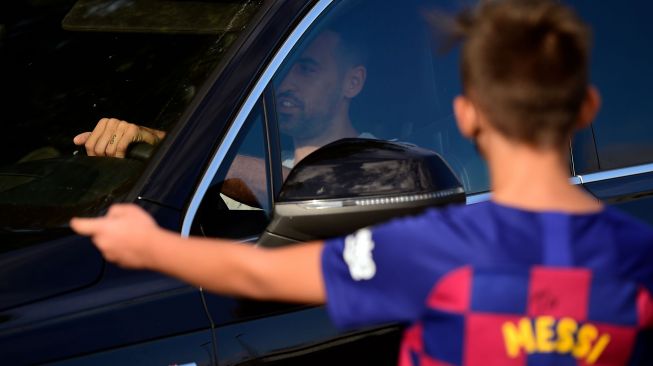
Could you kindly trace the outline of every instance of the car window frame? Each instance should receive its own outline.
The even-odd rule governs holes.
[[[186,237],[190,236],[191,227],[200,204],[221,164],[227,155],[249,115],[259,100],[263,96],[274,76],[292,50],[306,32],[310,29],[312,25],[334,2],[333,0],[319,0],[307,13],[289,35],[274,55],[251,89],[238,111],[229,128],[223,137],[216,151],[213,155],[194,192],[187,208],[183,216],[181,231],[181,236]],[[277,185],[273,185],[273,196],[277,193],[280,186],[277,182]],[[268,139],[270,140],[270,129],[266,122]],[[273,181],[276,174],[272,172]],[[269,156],[276,156],[275,152]],[[267,122],[270,118],[264,118]]]
[[[281,185],[282,178],[278,163],[279,141],[276,120],[266,106],[270,104],[274,97],[269,86],[274,76],[305,33],[310,30],[313,24],[337,2],[330,0],[319,0],[306,14],[281,45],[255,83],[242,104],[228,130],[224,135],[217,150],[211,158],[207,168],[203,174],[197,187],[183,216],[181,232],[181,237],[188,237],[197,210],[213,178],[249,115],[258,101],[262,98],[264,106],[264,120],[268,142],[270,164],[271,190],[273,199],[272,206],[273,207]],[[570,183],[577,185],[631,175],[653,171],[653,163],[648,163],[609,170],[603,170],[593,171],[587,174],[580,174],[574,170],[574,162],[573,141],[570,141]],[[465,204],[473,204],[491,200],[491,190],[467,195]]]

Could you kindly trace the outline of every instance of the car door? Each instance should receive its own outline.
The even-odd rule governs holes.
[[[457,133],[450,106],[451,100],[460,90],[457,74],[457,56],[453,53],[442,55],[432,52],[434,44],[424,15],[430,8],[455,10],[454,4],[441,1],[375,2],[321,1],[316,4],[280,49],[257,81],[210,163],[185,213],[183,234],[228,236],[248,242],[255,241],[274,204],[283,175],[283,164],[293,152],[295,140],[280,129],[279,87],[314,39],[337,23],[348,22],[347,30],[364,37],[367,56],[365,88],[352,100],[349,115],[360,135],[410,142],[430,148],[440,153],[456,172],[468,193],[468,203],[489,199],[487,169],[472,145]],[[369,364],[394,364],[401,324],[342,332],[333,327],[323,307],[255,302],[204,293],[209,313],[215,326],[215,337],[218,359],[225,364],[332,364],[338,362]],[[624,151],[630,151],[622,146],[621,163],[605,162],[612,157],[607,150],[602,150],[599,134],[611,137],[611,132],[600,132],[598,125],[592,130],[585,131],[573,144],[574,159],[570,169],[574,183],[584,183],[588,190],[609,203],[640,202],[622,206],[647,218],[649,194],[650,166],[646,157],[636,153],[624,160]],[[262,175],[259,180],[267,189],[254,206],[226,203],[220,188],[239,154],[257,157]],[[603,15],[611,12],[588,3],[584,5]],[[640,133],[643,118],[635,121],[634,133]],[[632,77],[638,86],[643,73],[639,71]],[[634,24],[632,37],[643,31]],[[648,61],[648,51],[642,51],[642,61]],[[617,170],[633,164],[638,167],[631,170]],[[623,145],[630,140],[621,133]],[[621,9],[632,16],[633,9]],[[612,78],[611,67],[605,75]],[[310,64],[304,72],[311,73]],[[219,226],[226,221],[228,228]],[[246,219],[247,225],[238,224]]]
[[[449,102],[459,89],[455,55],[439,56],[433,53],[429,29],[421,9],[452,3],[411,1],[398,6],[395,2],[321,1],[316,3],[290,34],[263,71],[249,93],[214,154],[185,211],[182,234],[227,237],[254,244],[268,221],[284,176],[293,163],[294,137],[281,124],[280,88],[289,73],[296,72],[311,80],[311,67],[317,62],[307,61],[307,51],[319,35],[352,14],[343,31],[366,36],[366,87],[353,100],[349,113],[359,136],[403,141],[430,148],[440,153],[460,176],[467,191],[474,195],[483,195],[488,187],[486,168],[470,143],[457,134]],[[338,362],[395,365],[402,325],[394,324],[342,332],[333,326],[324,307],[251,301],[203,292],[213,325],[218,359],[221,364],[333,364]],[[256,199],[249,203],[225,192],[225,187],[234,179],[244,184]],[[250,161],[247,170],[237,168],[244,159]],[[308,106],[309,101],[296,93],[298,102]]]

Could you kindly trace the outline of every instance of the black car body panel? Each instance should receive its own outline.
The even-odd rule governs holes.
[[[47,244],[30,247],[24,250],[11,252],[5,255],[0,262],[0,278],[11,278],[11,282],[4,280],[0,286],[0,311],[2,311],[45,298],[83,288],[99,280],[104,268],[104,260],[91,243],[80,238],[71,240],[69,230],[63,238],[51,240],[43,239]],[[55,237],[61,233],[51,233]]]
[[[187,235],[211,235],[196,223],[205,210],[225,205],[215,185],[241,147],[247,147],[250,126],[259,126],[266,169],[267,205],[241,211],[219,224],[238,226],[233,237],[248,243],[258,240],[278,199],[284,177],[283,156],[288,140],[280,131],[274,87],[287,71],[290,61],[330,18],[350,13],[374,35],[367,43],[370,61],[367,88],[352,106],[352,117],[358,129],[382,139],[404,141],[437,151],[464,184],[469,204],[489,199],[487,169],[472,145],[457,133],[449,104],[459,90],[456,55],[437,56],[431,51],[432,41],[419,16],[435,5],[454,10],[459,2],[452,0],[369,1],[289,0],[283,1],[199,2],[258,7],[248,26],[241,28],[201,85],[183,107],[167,106],[179,102],[176,96],[162,106],[155,103],[128,112],[126,118],[162,114],[169,119],[167,135],[161,144],[136,158],[122,160],[72,155],[71,137],[83,126],[74,125],[55,130],[66,118],[56,114],[67,98],[79,97],[80,109],[73,117],[95,118],[127,107],[106,97],[114,84],[107,82],[99,92],[76,88],[68,90],[62,70],[71,71],[68,64],[48,74],[46,59],[69,46],[73,40],[47,45],[48,37],[36,37],[29,27],[52,23],[64,35],[77,25],[46,17],[54,13],[66,15],[72,1],[36,1],[0,5],[0,63],[21,68],[16,75],[29,75],[37,60],[36,76],[46,75],[57,90],[52,98],[35,106],[17,96],[35,89],[34,101],[41,101],[42,86],[12,78],[3,92],[0,107],[8,109],[6,141],[1,150],[11,164],[0,166],[0,204],[8,208],[0,212],[0,363],[15,365],[42,364],[73,365],[161,364],[216,365],[307,365],[358,364],[395,365],[402,326],[394,324],[342,332],[332,326],[325,307],[255,301],[211,294],[166,276],[145,271],[127,271],[104,261],[89,239],[73,235],[67,224],[70,215],[102,215],[112,202],[135,202],[149,212],[161,227]],[[629,161],[653,161],[638,147],[636,159],[625,159],[629,146],[621,141],[611,144],[602,119],[598,128],[581,132],[571,144],[570,172],[574,183],[582,185],[592,194],[653,224],[653,164],[633,167],[618,165]],[[608,51],[615,45],[627,47],[612,31],[639,35],[649,17],[633,16],[632,26],[614,30],[599,8],[614,5],[569,1],[589,16],[602,37],[597,39],[600,65],[599,86],[609,87],[608,96],[629,93],[629,86],[610,87],[623,80],[648,79],[647,72],[635,73],[626,66],[610,69],[617,56]],[[99,72],[79,73],[74,81],[86,85],[83,74],[98,80],[147,74],[149,58],[162,54],[160,48],[121,63],[104,55],[100,42],[93,49]],[[623,103],[622,97],[611,97],[610,118],[621,114],[633,126],[646,125],[635,117],[649,109]],[[8,44],[17,42],[23,55],[29,55],[29,47],[47,46],[37,59],[13,58]],[[172,86],[152,86],[141,80],[138,88],[128,91],[132,98],[158,93]],[[24,180],[52,182],[33,191],[12,190]],[[619,14],[650,14],[651,4],[619,8]],[[11,18],[40,5],[43,13],[23,21]],[[43,108],[47,117],[30,126],[29,110]],[[631,51],[642,55],[640,63],[650,58],[653,47],[641,45]],[[91,176],[114,182],[96,189],[94,179],[74,181],[75,176]],[[130,48],[160,34],[144,32],[131,40]],[[111,0],[79,0],[101,7],[130,2]],[[23,132],[39,138],[15,144],[13,135]],[[119,40],[122,34],[101,34],[104,43]],[[77,202],[79,192],[96,194],[91,201]],[[44,143],[66,152],[60,156],[42,148]],[[615,162],[608,161],[615,144],[621,158]],[[40,205],[49,197],[57,198],[55,206]],[[169,1],[182,7],[195,2]],[[131,85],[130,77],[115,85]],[[246,225],[237,225],[241,219],[253,219]],[[637,141],[647,136],[637,129]],[[34,159],[40,153],[47,158]]]
[[[44,289],[60,291],[48,299],[11,307],[3,310],[0,317],[0,354],[11,364],[38,364],[72,357],[84,353],[90,353],[159,338],[193,333],[205,329],[204,343],[211,343],[210,324],[202,303],[201,294],[198,289],[165,276],[148,272],[126,271],[103,261],[89,239],[69,234],[53,242],[14,253],[24,256],[21,266],[9,266],[6,271],[12,268],[30,276],[21,282],[19,276],[13,275],[11,285],[15,292],[19,291],[18,286],[29,289],[28,294],[38,294],[36,284],[40,284]],[[179,221],[179,212],[143,202],[143,206],[155,215],[163,225],[172,225]],[[69,278],[77,281],[76,287],[56,288],[56,284]],[[196,356],[204,356],[211,347],[197,345]],[[46,252],[39,256],[30,255],[36,249]],[[30,272],[24,272],[25,267],[34,267]]]

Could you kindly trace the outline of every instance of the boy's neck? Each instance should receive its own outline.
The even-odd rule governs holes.
[[[573,213],[581,213],[596,212],[602,210],[602,204],[579,187],[572,185],[569,181],[570,175],[568,151],[558,151],[554,149],[538,148],[526,144],[503,140],[494,142],[490,154],[486,154],[491,174],[491,183],[493,200],[498,203],[534,211],[559,211]]]

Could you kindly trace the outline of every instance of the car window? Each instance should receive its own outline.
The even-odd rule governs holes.
[[[650,40],[646,35],[650,33],[650,25],[649,15],[653,9],[653,3],[644,0],[630,1],[627,6],[617,6],[613,3],[575,0],[568,1],[591,26],[593,31],[593,48],[591,66],[592,82],[598,87],[603,99],[601,109],[593,125],[599,168],[605,170],[653,162],[653,127],[647,102],[653,95],[651,88],[653,77],[649,67],[653,64],[653,48]],[[582,162],[587,161],[587,156],[595,152],[590,149],[584,149],[578,160]],[[579,173],[584,173],[583,168],[586,164],[577,164],[580,169]]]
[[[239,34],[250,23],[261,2],[183,1],[160,2],[109,0],[9,1],[0,4],[0,118],[3,128],[0,138],[0,228],[10,231],[33,229],[55,228],[66,224],[72,215],[96,215],[129,191],[146,164],[144,157],[123,159],[94,158],[75,153],[79,150],[72,142],[74,136],[85,131],[91,131],[101,117],[114,117],[165,132],[175,125]]]
[[[423,10],[442,6],[440,1],[408,1],[397,7],[395,1],[340,1],[329,7],[301,38],[265,87],[265,108],[258,102],[249,115],[242,130],[214,177],[195,214],[190,234],[250,239],[257,236],[266,226],[251,226],[255,221],[242,215],[261,215],[269,209],[235,211],[229,208],[221,184],[241,156],[280,160],[284,177],[306,155],[329,142],[345,137],[378,138],[412,143],[440,152],[458,175],[469,192],[480,192],[488,189],[486,167],[471,144],[458,134],[453,117],[451,102],[460,91],[456,52],[440,55],[435,53]],[[336,51],[330,33],[334,29],[355,40],[354,44],[364,49],[349,49],[354,55],[344,56],[364,59],[366,72],[363,89],[351,95],[351,103],[345,114],[351,121],[352,129],[342,129],[345,125],[332,123],[342,105],[338,100],[345,62],[328,58]],[[239,301],[236,311],[240,319],[288,311],[297,307],[293,305],[252,301]],[[265,142],[254,131],[262,121],[269,137],[279,136],[280,151],[270,148],[272,154],[252,156],[245,146],[264,146]],[[270,165],[268,171],[275,172],[280,167]]]
[[[305,35],[275,75],[272,82],[276,100],[276,117],[280,130],[283,166],[290,169],[309,153],[329,142],[346,137],[374,138],[412,143],[439,152],[452,167],[468,193],[485,192],[489,186],[486,166],[470,142],[463,138],[457,130],[452,109],[452,99],[461,92],[457,64],[457,52],[439,53],[434,51],[434,41],[425,16],[431,8],[443,9],[459,2],[426,1],[408,1],[397,7],[394,1],[359,2],[351,1],[334,5]]]
[[[258,236],[268,223],[271,204],[269,169],[269,162],[266,145],[266,137],[261,102],[259,102],[251,113],[214,177],[201,202],[193,223],[191,234],[198,235],[242,239],[252,238]]]

